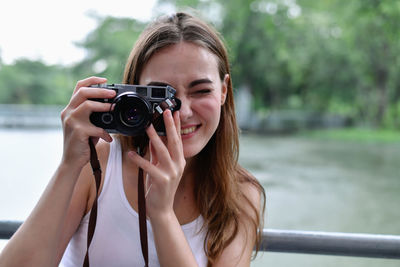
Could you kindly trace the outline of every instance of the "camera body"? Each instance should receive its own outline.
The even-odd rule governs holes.
[[[152,123],[159,135],[165,135],[165,126],[162,118],[162,114],[165,109],[169,109],[173,112],[179,110],[181,102],[175,96],[176,90],[170,86],[164,86],[117,84],[99,84],[90,86],[93,88],[100,88],[112,90],[116,91],[116,96],[110,99],[102,98],[89,99],[89,100],[113,104],[109,112],[93,112],[90,116],[90,120],[94,125],[102,128],[111,133],[117,133],[129,136],[134,136],[143,135],[147,127]]]

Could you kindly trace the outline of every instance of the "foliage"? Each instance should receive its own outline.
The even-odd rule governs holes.
[[[107,77],[110,82],[117,83],[121,82],[124,68],[127,59],[134,42],[137,38],[144,27],[144,25],[132,19],[126,18],[100,17],[93,15],[91,16],[97,20],[99,26],[87,36],[85,40],[77,45],[87,50],[87,57],[73,68],[73,73],[78,77],[85,77],[91,75],[95,75],[103,77]]]
[[[77,44],[88,52],[85,59],[73,66],[50,66],[40,61],[34,61],[26,59],[21,59],[9,65],[2,64],[0,59],[0,103],[31,104],[58,104],[65,105],[69,100],[76,81],[89,76],[95,75],[108,78],[109,82],[117,83],[121,82],[124,65],[134,41],[143,28],[143,24],[131,19],[106,17],[91,16],[98,21],[99,26],[87,36],[85,40]]]
[[[72,86],[70,79],[70,69],[59,66],[49,66],[39,61],[33,61],[25,59],[21,59],[10,65],[2,65],[0,71],[0,103],[4,104],[9,103],[36,104],[66,104],[71,93],[70,89]]]
[[[201,11],[207,16],[211,6],[220,5],[219,18],[214,20],[230,48],[233,76],[236,87],[246,86],[252,90],[256,109],[271,109],[294,108],[339,114],[353,118],[360,122],[376,126],[390,126],[400,128],[400,116],[398,109],[400,95],[398,74],[400,48],[399,43],[400,30],[397,26],[400,22],[400,5],[399,1],[356,0],[344,3],[339,0],[313,1],[307,0],[290,0],[285,1],[271,0],[190,0],[161,0],[160,2],[174,5],[181,10],[185,4]]]
[[[195,10],[215,25],[225,39],[231,59],[233,79],[235,91],[245,87],[250,89],[254,99],[253,104],[258,113],[284,109],[298,110],[323,114],[324,113],[336,114],[348,117],[362,125],[400,129],[400,79],[397,73],[400,66],[400,21],[400,2],[393,0],[384,1],[372,0],[356,0],[345,2],[338,0],[312,1],[305,0],[159,0],[158,6],[168,5],[183,10],[188,9]],[[99,26],[77,45],[88,51],[85,59],[72,67],[56,66],[48,66],[39,61],[20,60],[10,65],[5,65],[0,61],[0,103],[65,103],[68,99],[75,81],[87,76],[94,75],[107,77],[110,82],[120,82],[126,59],[133,44],[144,25],[132,19],[124,18],[100,17],[93,15],[93,19],[97,20]]]

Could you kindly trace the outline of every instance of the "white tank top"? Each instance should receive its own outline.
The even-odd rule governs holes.
[[[122,175],[122,166],[121,147],[116,137],[111,144],[107,167],[102,190],[98,200],[98,213],[95,233],[89,251],[90,264],[95,267],[126,266],[144,266],[144,262],[141,251],[138,217],[137,213],[130,205],[126,197],[123,186]],[[87,231],[90,211],[82,220],[76,232],[73,236],[68,245],[60,264],[63,267],[78,267],[82,266],[86,251]],[[207,258],[204,251],[205,230],[200,231],[204,221],[201,215],[196,220],[181,226],[199,266],[207,266]],[[147,220],[149,257],[149,267],[160,266],[157,255],[151,224]]]

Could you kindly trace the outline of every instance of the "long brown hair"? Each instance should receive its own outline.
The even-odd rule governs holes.
[[[211,266],[221,254],[224,248],[229,245],[238,233],[239,223],[244,220],[251,223],[254,234],[257,238],[257,248],[261,238],[263,215],[265,203],[265,191],[258,181],[238,164],[239,144],[239,131],[236,121],[232,83],[229,78],[226,100],[221,109],[221,115],[218,128],[206,146],[197,156],[193,165],[195,177],[195,194],[197,205],[205,221],[204,227],[208,230],[205,242],[205,249],[208,259],[208,265]],[[231,74],[226,49],[221,38],[215,29],[198,18],[185,13],[177,13],[167,17],[161,17],[146,28],[136,42],[128,59],[124,74],[123,82],[129,84],[138,84],[141,73],[145,65],[154,53],[164,47],[184,41],[194,43],[207,49],[217,57],[219,75],[222,81],[226,74]],[[249,183],[257,188],[261,194],[263,205],[259,207],[255,207],[247,196],[242,192],[241,187],[244,183]],[[133,146],[139,141],[125,136],[118,136],[124,149]]]

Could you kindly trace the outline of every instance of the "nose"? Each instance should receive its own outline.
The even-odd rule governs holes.
[[[180,113],[180,117],[181,121],[184,121],[190,118],[193,114],[193,112],[191,106],[191,102],[188,98],[184,97],[179,97],[179,98],[181,101],[181,106],[179,112]]]

